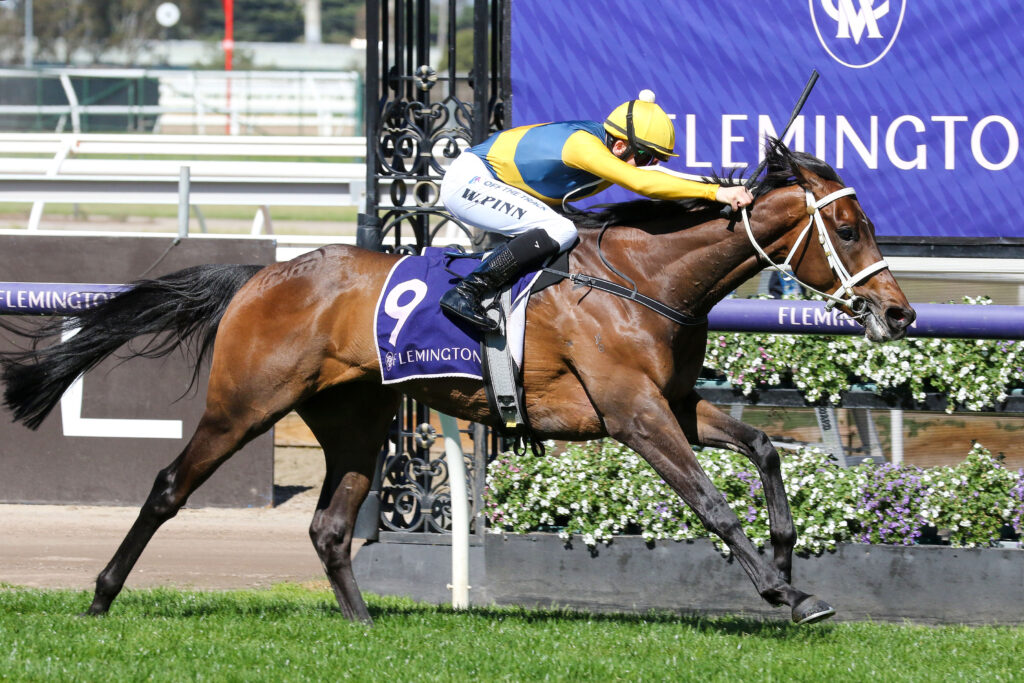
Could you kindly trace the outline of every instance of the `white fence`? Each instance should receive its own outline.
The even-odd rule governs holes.
[[[364,213],[366,200],[365,137],[258,136],[204,136],[137,134],[22,134],[0,133],[0,202],[33,204],[25,227],[38,234],[46,203],[81,204],[179,205],[179,235],[187,226],[187,210],[192,207],[203,221],[200,207],[219,205],[250,206],[255,208],[250,234],[273,233],[270,207],[296,206],[353,207]],[[278,235],[279,258],[284,260],[331,242],[354,242],[353,235]],[[440,237],[447,243],[469,244],[463,232],[452,222]],[[182,192],[187,192],[185,228],[181,225]],[[387,182],[382,183],[381,199],[386,206],[389,200]],[[181,167],[188,168],[185,188],[182,183]]]
[[[309,137],[221,136],[0,134],[0,202],[34,203],[26,228],[37,231],[45,203],[179,204],[181,167],[188,167],[190,205],[237,205],[258,207],[253,223],[252,234],[270,231],[269,206],[352,206],[365,209],[365,139],[356,137]]]
[[[361,131],[362,79],[357,71],[218,71],[163,69],[102,69],[55,68],[51,69],[0,69],[0,78],[28,79],[51,79],[60,83],[65,101],[60,103],[0,103],[0,114],[57,117],[54,132],[82,132],[84,115],[119,115],[154,117],[154,131],[203,134],[305,134],[326,136],[351,135]],[[144,81],[151,78],[158,82],[158,103],[94,104],[80,101],[71,79],[84,77]]]

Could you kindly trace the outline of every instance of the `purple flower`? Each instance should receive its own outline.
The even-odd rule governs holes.
[[[915,508],[915,503],[923,498],[924,488],[917,473],[921,470],[911,467],[900,467],[887,463],[873,469],[869,481],[860,494],[861,523],[863,532],[860,538],[865,542],[885,542],[909,545],[920,536],[924,521],[923,517]]]

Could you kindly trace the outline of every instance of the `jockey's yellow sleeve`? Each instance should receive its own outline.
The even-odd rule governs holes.
[[[701,198],[714,201],[720,185],[687,180],[660,173],[654,173],[638,169],[615,156],[606,146],[603,141],[584,131],[577,131],[568,138],[562,152],[562,157],[565,164],[588,172],[643,196],[656,199],[674,199]]]
[[[659,199],[703,198],[714,201],[719,186],[641,170],[615,157],[604,144],[604,130],[600,123],[592,121],[569,121],[520,127],[496,133],[483,143],[467,150],[482,158],[497,179],[518,188],[551,205],[559,205],[567,195],[572,201],[592,195],[615,184],[647,197]]]

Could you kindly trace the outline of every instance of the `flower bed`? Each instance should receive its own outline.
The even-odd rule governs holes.
[[[924,401],[927,393],[938,392],[950,398],[946,411],[951,413],[958,407],[973,411],[990,409],[1005,400],[1013,389],[1024,388],[1024,341],[944,339],[909,339],[881,344],[873,343],[860,336],[842,336],[730,333],[710,337],[704,367],[726,379],[746,395],[756,390],[782,385],[795,386],[810,403],[826,400],[837,406],[841,401],[840,394],[852,384],[873,384],[879,393],[891,392],[908,394],[917,401]],[[964,303],[982,305],[991,303],[990,299],[965,297]]]
[[[1024,534],[1024,471],[1009,471],[983,446],[976,444],[963,462],[955,466],[926,469],[909,466],[864,464],[842,469],[822,450],[808,447],[785,455],[782,467],[798,536],[796,550],[804,554],[835,550],[837,543],[854,542],[908,545],[924,542],[943,542],[960,547],[990,546]],[[568,445],[566,451],[543,458],[505,454],[488,467],[485,507],[492,530],[519,533],[556,530],[564,540],[578,535],[587,546],[610,542],[616,534],[639,534],[646,540],[686,540],[710,537],[723,550],[720,539],[709,535],[695,515],[636,453],[610,440]],[[740,518],[750,539],[761,548],[770,545],[767,509],[759,476],[751,463],[741,455],[722,449],[705,449],[696,453],[703,467]]]

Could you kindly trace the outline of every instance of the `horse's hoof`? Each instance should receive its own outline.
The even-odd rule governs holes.
[[[792,618],[793,622],[799,625],[814,623],[829,618],[835,614],[835,609],[830,605],[816,596],[810,595],[805,598],[795,605],[792,610]]]
[[[86,611],[79,614],[78,617],[94,617],[105,616],[108,612],[109,606],[105,607],[101,605],[92,604]]]

